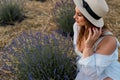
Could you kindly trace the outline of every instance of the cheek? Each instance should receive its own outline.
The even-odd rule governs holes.
[[[86,21],[83,17],[78,19],[79,24],[84,25],[86,24]]]

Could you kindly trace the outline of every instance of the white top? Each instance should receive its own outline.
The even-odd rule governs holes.
[[[115,50],[111,55],[107,55],[97,54],[96,53],[86,58],[82,58],[82,53],[77,49],[76,44],[78,35],[80,28],[77,24],[76,22],[73,27],[74,33],[74,38],[73,42],[75,51],[76,53],[80,58],[77,62],[77,66],[79,71],[75,79],[76,80],[102,80],[107,77],[109,77],[113,79],[114,80],[120,80],[120,63],[118,61],[118,49],[119,43],[117,39],[116,38],[117,42],[116,48]],[[101,37],[95,44],[96,47],[99,43],[104,37]],[[111,34],[110,32],[108,32],[104,34],[108,35],[106,34]],[[95,48],[94,50],[96,50]]]

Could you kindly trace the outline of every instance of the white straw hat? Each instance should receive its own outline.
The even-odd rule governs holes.
[[[91,23],[97,27],[103,27],[104,23],[103,18],[101,17],[103,17],[108,13],[109,9],[107,4],[105,0],[74,0],[74,2],[76,6],[80,11]]]

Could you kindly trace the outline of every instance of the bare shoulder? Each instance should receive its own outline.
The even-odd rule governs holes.
[[[113,36],[105,36],[101,42],[99,44],[97,48],[96,53],[106,55],[111,55],[114,51],[116,49],[117,41],[116,43],[116,38]]]

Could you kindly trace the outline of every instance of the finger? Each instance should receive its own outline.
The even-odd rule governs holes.
[[[89,40],[92,35],[92,31],[90,27],[88,30],[89,31],[88,38]]]
[[[96,29],[94,28],[92,28],[93,32],[93,37],[95,37],[97,33]]]
[[[89,28],[89,36],[93,35],[92,34],[92,30],[93,29]]]
[[[93,34],[92,38],[96,41],[99,37],[100,36],[100,32],[99,32],[98,28],[93,28]]]
[[[100,29],[96,29],[96,31],[97,33],[96,32],[97,36],[100,36],[102,32],[102,28],[98,28]]]
[[[102,34],[102,28],[99,29],[100,34]]]
[[[97,33],[99,33],[99,29],[97,27],[96,29]]]
[[[94,28],[95,32],[95,35],[99,36],[100,34],[101,36],[101,31],[102,31],[100,27],[100,29],[96,28]]]

